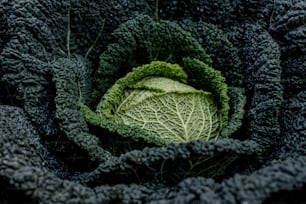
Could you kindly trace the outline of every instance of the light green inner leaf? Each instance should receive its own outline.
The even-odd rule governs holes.
[[[176,64],[172,64],[160,61],[154,61],[148,64],[133,68],[132,72],[127,73],[123,78],[118,79],[102,98],[97,107],[98,117],[103,118],[120,125],[131,128],[121,133],[128,137],[134,138],[138,131],[144,131],[145,135],[136,135],[148,141],[160,145],[165,145],[173,143],[189,142],[195,140],[202,140],[207,141],[217,139],[224,127],[224,121],[227,122],[227,104],[228,98],[226,93],[227,87],[220,73],[197,61],[190,59],[185,68],[198,71],[199,79],[204,81],[201,87],[203,90],[197,89],[187,84],[187,75],[182,67]]]
[[[163,140],[167,143],[177,143],[200,139],[207,140],[215,139],[218,137],[220,128],[220,118],[217,107],[214,102],[211,93],[195,90],[195,92],[183,93],[182,92],[160,93],[157,95],[146,98],[137,104],[131,106],[127,109],[118,111],[114,118],[116,122],[125,124],[134,127],[138,127],[153,132],[159,136],[161,140]]]
[[[182,92],[180,93],[189,92],[197,92],[198,90],[190,86],[168,78],[162,77],[147,77],[134,84],[129,87],[131,88],[126,89],[121,97],[121,102],[117,107],[115,113],[119,112],[122,110],[128,109],[129,107],[137,104],[150,97],[157,96],[165,93],[176,92]]]

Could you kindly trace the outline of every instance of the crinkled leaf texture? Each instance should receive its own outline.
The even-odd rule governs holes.
[[[154,139],[142,136],[144,140],[159,145],[174,143],[187,142],[200,139],[206,141],[218,138],[223,127],[227,125],[228,111],[228,104],[227,87],[221,74],[217,71],[204,66],[200,68],[207,71],[203,71],[203,80],[207,80],[207,87],[215,88],[214,92],[210,92],[203,90],[198,90],[186,84],[187,76],[183,68],[176,64],[172,64],[160,61],[154,61],[149,64],[135,68],[124,77],[119,79],[107,92],[103,97],[97,109],[98,115],[106,118],[119,124],[123,124],[135,128],[139,128],[147,131],[153,135]],[[128,132],[126,136],[132,139],[136,139]],[[98,125],[105,128],[102,122]],[[218,100],[225,99],[224,103]],[[91,124],[97,124],[94,120]],[[221,120],[223,116],[226,120]],[[221,91],[217,89],[221,87]],[[223,125],[221,121],[225,121]]]
[[[197,92],[195,88],[192,87],[171,79],[163,77],[153,76],[155,77],[147,77],[137,82],[132,86],[126,88],[124,92],[123,96],[121,96],[120,104],[116,109],[116,114],[117,114],[122,111],[129,109],[131,106],[136,105],[145,100],[152,97],[174,92],[179,94],[179,92],[184,93],[193,92]]]
[[[209,140],[214,139],[218,136],[219,124],[218,110],[210,94],[203,93],[199,92],[195,93],[179,93],[171,92],[173,93],[164,94],[149,98],[138,104],[116,114],[115,122],[122,123],[131,126],[140,127],[144,129],[155,133],[163,140],[176,143],[183,142],[187,142],[198,139]]]
[[[120,0],[113,1],[13,0],[1,0],[0,5],[0,53],[0,147],[0,200],[9,203],[60,203],[303,203],[306,187],[306,131],[305,53],[305,0],[249,1],[210,0],[188,1],[142,1]],[[137,66],[148,63],[152,60],[162,60],[183,65],[180,60],[187,56],[197,59],[221,71],[229,86],[230,105],[229,126],[240,126],[243,117],[242,129],[234,134],[240,139],[221,139],[209,142],[197,141],[169,145],[165,147],[148,147],[116,152],[129,139],[116,137],[114,131],[125,131],[129,128],[113,124],[98,130],[86,125],[75,103],[79,100],[78,86],[82,93],[81,102],[90,102],[85,96],[88,89],[87,76],[88,60],[72,54],[83,54],[97,42],[88,56],[95,66],[99,55],[104,52],[100,59],[100,68],[96,75],[99,81],[88,80],[97,88],[98,99],[120,78]],[[197,39],[210,57],[212,62],[208,63],[203,52],[187,34],[160,19],[159,29],[155,30],[156,22],[133,17],[140,14],[153,14],[162,19],[180,21],[191,20],[182,27]],[[199,70],[188,72],[188,84],[198,89],[206,85],[204,80],[198,80]],[[99,161],[98,167],[93,170],[84,160]],[[15,104],[2,99],[7,96],[16,95]],[[246,116],[241,108],[247,95]],[[82,154],[73,144],[82,148],[88,155]],[[133,129],[129,129],[131,134],[141,135]],[[104,149],[115,155],[110,158]],[[120,23],[119,29],[109,36]],[[264,152],[264,156],[257,157],[259,152]],[[68,51],[77,58],[67,56]],[[19,198],[19,202],[15,202],[10,198]],[[233,134],[232,129],[227,129],[228,134]],[[117,142],[113,146],[109,138]],[[71,29],[67,31],[67,21]],[[166,46],[159,51],[160,45]],[[104,30],[100,31],[105,21]]]

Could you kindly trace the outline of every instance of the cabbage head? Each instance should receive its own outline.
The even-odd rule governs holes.
[[[123,125],[146,132],[148,136],[145,134],[137,134],[142,136],[145,141],[159,145],[166,145],[172,143],[176,143],[187,142],[195,140],[216,140],[228,122],[229,102],[229,98],[227,94],[227,86],[225,83],[225,78],[221,76],[221,72],[213,69],[206,64],[196,59],[187,58],[183,60],[184,62],[184,68],[177,64],[173,64],[161,61],[155,61],[135,68],[117,81],[106,93],[102,98],[97,107],[96,115],[93,117],[87,117],[89,122],[93,124],[97,124],[105,129],[105,123],[97,122],[106,120],[112,123]],[[187,84],[187,80],[188,76],[184,70],[190,70],[196,68],[202,71],[200,72],[202,80],[205,82],[206,87],[201,87],[201,89],[197,89]],[[128,137],[133,138],[129,131],[124,133]]]

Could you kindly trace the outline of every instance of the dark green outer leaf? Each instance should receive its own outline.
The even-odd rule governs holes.
[[[82,202],[88,203],[119,202],[152,202],[163,203],[179,201],[202,202],[220,201],[226,203],[249,202],[272,202],[291,203],[295,201],[306,202],[298,199],[298,195],[305,195],[305,156],[305,148],[303,148],[303,124],[298,121],[305,121],[305,112],[303,88],[290,81],[289,87],[295,87],[292,94],[289,88],[286,92],[286,101],[283,107],[287,110],[284,132],[290,143],[279,161],[271,163],[265,162],[266,167],[256,171],[250,167],[243,175],[231,176],[228,180],[218,181],[201,177],[190,178],[172,187],[154,184],[154,179],[150,179],[149,183],[140,184],[134,183],[139,177],[134,179],[131,184],[122,184],[113,186],[103,185],[94,188],[82,185],[77,182],[66,181],[68,177],[61,179],[53,174],[61,168],[51,169],[42,166],[46,159],[52,157],[44,152],[38,156],[37,152],[41,152],[37,148],[45,139],[36,134],[37,130],[43,135],[54,135],[54,129],[49,121],[54,106],[44,106],[49,100],[54,98],[54,92],[35,92],[19,101],[25,102],[26,114],[14,107],[1,106],[0,117],[0,142],[2,149],[6,156],[0,158],[0,168],[1,180],[9,181],[8,189],[18,188],[23,195],[30,198],[22,202],[57,203]],[[29,55],[42,59],[40,48],[38,41],[42,43],[46,51],[51,52],[53,57],[48,56],[44,61],[49,63],[60,49],[66,50],[66,15],[68,8],[67,1],[4,0],[0,2],[1,23],[1,37],[4,32],[5,37],[1,39],[1,72],[11,78],[8,82],[15,88],[23,88],[17,95],[22,95],[31,82],[42,84],[48,84],[42,88],[50,87],[52,76],[42,77],[51,67],[34,60]],[[187,9],[178,10],[187,17],[201,18],[228,28],[227,35],[231,30],[232,26],[239,22],[249,21],[252,25],[256,20],[254,13],[259,16],[271,7],[280,2],[290,7],[302,0],[252,1],[222,1],[204,1],[181,1]],[[105,6],[106,1],[91,2],[87,1],[73,1],[72,9],[79,11],[73,26],[80,32],[73,32],[78,40],[77,50],[82,50],[86,51],[101,28],[101,23],[93,23],[92,19],[96,19],[98,9],[104,14],[109,14],[104,36],[109,40],[113,28],[123,21],[128,20],[132,14],[144,12],[142,1],[122,1],[107,1],[112,3],[112,7]],[[273,98],[268,92],[258,92],[253,96],[250,91],[252,87],[262,82],[251,82],[247,89],[248,102],[254,97],[259,98],[267,96]],[[283,53],[282,61],[287,62],[288,49],[287,44],[282,42],[282,36],[272,39],[279,44]],[[236,8],[241,8],[245,3],[252,6],[247,9],[253,11],[240,18],[236,18]],[[241,161],[237,172],[241,172],[241,164],[245,164],[249,167],[258,160],[251,158],[247,158]],[[236,47],[244,47],[244,40],[237,38],[229,38]],[[290,71],[290,62],[282,68],[289,74],[282,79],[291,80]],[[293,77],[302,76],[306,72],[301,68],[293,68],[297,70]],[[187,12],[192,2],[195,3],[196,12]],[[269,129],[263,129],[263,137],[273,136],[274,132],[269,135]],[[94,36],[86,36],[90,43],[81,40],[92,30]],[[280,11],[278,19],[285,15],[280,8],[276,7],[274,12]],[[234,145],[231,139],[229,143],[222,143],[222,148]],[[112,179],[121,174],[119,169],[114,176],[107,174],[108,178]],[[244,77],[257,72],[257,69],[250,69]],[[85,14],[88,18],[83,23],[79,21]],[[267,5],[256,11],[256,5]],[[19,196],[18,192],[13,191],[11,197]],[[25,76],[31,76],[33,80],[23,80]],[[105,47],[101,46],[92,58]],[[121,163],[116,163],[116,168],[120,169]],[[301,57],[301,53],[296,52],[297,58]],[[278,155],[273,154],[272,158],[278,159]],[[56,161],[61,160],[65,156],[61,155]],[[261,107],[257,113],[265,112]],[[246,30],[239,24],[239,30]],[[42,97],[43,99],[33,103],[36,99]],[[251,48],[253,44],[249,43],[246,47]],[[138,159],[133,159],[136,167]],[[0,198],[4,194],[1,187]],[[274,103],[272,99],[265,104]],[[77,155],[79,151],[71,151]],[[168,11],[163,6],[159,8]],[[248,62],[246,57],[242,62]],[[35,75],[28,70],[34,70]],[[50,166],[57,166],[51,162]],[[267,115],[273,119],[272,114]],[[270,21],[263,24],[269,25]],[[262,118],[254,117],[253,120]],[[34,123],[34,128],[29,121]],[[245,147],[248,152],[250,147]],[[295,149],[299,150],[292,154]],[[255,107],[255,101],[252,106]]]
[[[155,22],[148,16],[139,16],[139,17],[127,22],[114,31],[114,35],[116,39],[116,42],[108,46],[107,50],[100,56],[100,65],[96,76],[97,80],[97,87],[94,92],[94,98],[100,98],[111,86],[119,78],[123,76],[133,68],[143,64],[147,64],[154,60],[164,61],[181,64],[183,58],[188,56],[196,58],[210,65],[211,61],[209,57],[195,39],[188,33],[183,31],[175,24],[168,22]]]

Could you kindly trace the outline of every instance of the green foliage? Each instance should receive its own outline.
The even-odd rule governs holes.
[[[184,31],[175,24],[168,21],[155,22],[149,16],[140,16],[123,24],[122,24],[114,32],[115,42],[109,45],[105,51],[100,55],[100,65],[96,75],[97,86],[93,92],[93,96],[95,103],[90,106],[97,108],[96,113],[103,115],[102,119],[114,120],[117,106],[124,107],[130,100],[125,100],[132,98],[140,103],[144,101],[140,96],[137,100],[135,95],[144,95],[144,89],[150,89],[150,94],[146,91],[146,97],[150,98],[152,95],[161,95],[163,91],[160,87],[140,87],[144,85],[137,84],[138,88],[133,91],[127,91],[125,87],[131,88],[136,86],[136,82],[148,76],[154,75],[154,76],[179,79],[179,76],[171,74],[167,74],[171,69],[156,68],[157,64],[155,66],[147,64],[155,60],[174,63],[183,67],[186,76],[179,80],[182,81],[200,90],[212,93],[209,100],[213,100],[218,110],[216,114],[219,118],[216,120],[219,124],[216,132],[221,131],[222,136],[228,137],[240,127],[243,111],[238,111],[244,108],[245,100],[237,104],[231,104],[230,97],[227,93],[228,89],[225,80],[220,71],[217,71],[210,67],[212,61],[200,44],[188,33]],[[220,42],[214,43],[209,41],[208,44],[213,45],[225,43],[231,51],[231,45],[223,35],[216,31],[220,36]],[[223,62],[221,60],[218,66],[229,66],[236,60],[234,53],[229,59]],[[230,108],[229,104],[233,105],[232,113],[239,113],[241,116],[230,118],[233,115],[229,115]],[[128,73],[133,67],[137,67],[146,63],[141,69]],[[123,124],[130,126],[131,122],[123,122],[122,117],[119,121]],[[156,144],[168,144],[158,140],[154,139]],[[130,137],[131,131],[129,130],[123,137]],[[161,96],[159,96],[159,103],[166,99]],[[146,119],[136,126],[142,126]],[[180,71],[174,70],[173,72],[179,75]],[[142,135],[141,138],[153,142]],[[215,35],[215,33],[206,31],[210,35]],[[97,118],[91,123],[96,124]],[[144,108],[147,102],[141,104]],[[208,31],[212,26],[207,26]],[[227,127],[230,120],[231,126]],[[190,95],[182,97],[190,98]],[[119,101],[125,101],[122,105]],[[149,135],[152,135],[152,128],[151,130]],[[217,134],[211,138],[216,138]],[[216,56],[215,59],[221,59]],[[102,101],[98,102],[102,97]],[[134,111],[139,109],[135,108]]]
[[[184,71],[179,65],[158,61],[154,61],[149,64],[135,68],[124,77],[119,79],[106,93],[97,107],[97,117],[105,118],[119,124],[123,124],[137,129],[139,128],[148,131],[154,137],[153,141],[143,135],[139,136],[145,140],[159,145],[172,143],[187,142],[198,139],[207,140],[216,139],[219,135],[222,128],[226,126],[228,121],[228,106],[229,99],[227,95],[227,87],[219,71],[216,71],[204,64],[194,60],[186,58],[184,59],[185,65],[184,69],[190,71],[196,68],[203,70],[198,73],[200,78],[206,82],[202,84],[203,90],[198,90],[186,84],[187,80],[187,76]],[[91,123],[106,128],[108,126],[94,119]],[[125,132],[126,136],[134,139],[130,132]]]
[[[229,118],[228,116],[228,112],[230,108],[229,105],[229,98],[227,94],[228,89],[225,82],[225,78],[222,76],[220,71],[215,70],[204,63],[197,59],[188,58],[184,58],[184,65],[185,69],[184,69],[189,77],[189,83],[195,87],[211,92],[219,106],[222,115],[221,124],[222,129],[227,126]],[[229,136],[228,134],[223,136]]]
[[[55,99],[55,117],[59,125],[60,130],[81,149],[86,151],[93,161],[104,161],[110,158],[112,156],[108,152],[101,148],[98,144],[99,139],[94,135],[88,133],[88,127],[83,117],[76,104],[80,102],[87,103],[88,95],[91,89],[90,76],[91,65],[89,61],[78,55],[72,55],[68,58],[59,58],[52,63],[54,75],[53,80],[57,91]],[[72,128],[70,122],[74,121],[74,125]]]
[[[180,19],[175,21],[183,30],[189,32],[200,44],[204,48],[206,52],[210,57],[212,61],[211,66],[215,69],[220,70],[225,78],[231,80],[227,80],[227,84],[230,86],[237,86],[241,87],[243,84],[243,76],[242,72],[241,61],[239,57],[238,49],[233,44],[230,40],[226,33],[217,26],[213,24],[208,23],[204,21],[198,21],[196,22],[189,19]]]
[[[15,203],[15,197],[29,203],[214,203],[254,203],[304,202],[305,198],[297,201],[293,195],[305,192],[306,175],[305,138],[306,129],[305,114],[305,54],[306,49],[305,36],[305,0],[246,1],[212,0],[160,1],[153,0],[139,1],[127,0],[105,1],[76,0],[72,1],[60,0],[41,1],[37,0],[1,0],[0,5],[1,32],[0,47],[0,162],[1,197],[4,202]],[[204,141],[200,140],[157,147],[142,141],[144,137],[156,144],[156,134],[116,122],[93,111],[106,91],[135,67],[146,65],[155,60],[178,64],[188,76],[175,84],[191,95],[195,89],[204,91],[216,104],[219,111],[227,110],[228,124],[222,128],[222,133],[216,141]],[[137,103],[145,100],[151,104],[151,99],[165,97],[162,92],[171,91],[171,99],[179,94],[170,89],[164,90],[161,85],[174,79],[150,76],[130,85],[130,89],[149,92],[149,94],[132,94]],[[220,79],[218,74],[209,74],[209,67],[220,71],[227,85],[228,104],[223,87],[211,80],[209,84],[206,79]],[[121,109],[129,108],[130,100],[126,100]],[[151,18],[137,15],[155,15]],[[223,138],[226,134],[235,138]],[[207,78],[198,76],[205,73]],[[186,67],[188,60],[192,66]],[[13,94],[13,102],[8,102]],[[91,75],[92,68],[97,72]],[[95,90],[92,98],[92,86]]]
[[[113,109],[117,107],[121,100],[125,100],[126,90],[128,88],[132,88],[137,90],[148,89],[147,87],[141,87],[141,83],[136,83],[147,77],[152,77],[152,76],[169,78],[177,81],[186,82],[187,80],[187,75],[179,65],[173,65],[168,63],[162,62],[153,62],[150,64],[141,66],[134,69],[124,77],[118,80],[106,94],[106,97],[103,97],[102,100],[97,107],[97,111],[101,112],[103,109],[103,114],[111,119],[113,113],[117,111]],[[157,91],[158,87],[154,87],[156,91],[152,90],[152,91],[157,92],[163,92],[163,86],[158,89],[161,91]],[[120,100],[123,95],[124,98]]]
[[[120,25],[113,33],[114,43],[108,45],[105,51],[100,56],[100,64],[96,76],[96,80],[97,86],[94,91],[93,96],[97,104],[102,95],[114,84],[117,79],[123,76],[127,73],[134,67],[141,65],[150,63],[152,61],[164,61],[177,64],[182,65],[182,59],[189,56],[200,60],[209,65],[211,64],[211,60],[199,43],[192,37],[190,33],[184,31],[176,24],[169,21],[164,21],[156,22],[148,16],[142,15],[138,17]]]

